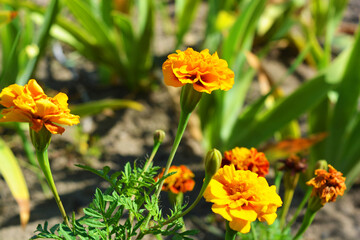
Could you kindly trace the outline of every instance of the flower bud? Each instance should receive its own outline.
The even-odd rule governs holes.
[[[315,169],[322,169],[327,171],[328,169],[328,164],[326,160],[321,160],[317,161],[317,162],[315,166]]]
[[[212,177],[219,169],[221,165],[222,159],[222,155],[219,150],[218,150],[214,148],[208,152],[205,158],[205,172],[207,177]]]
[[[165,136],[165,132],[162,130],[156,130],[154,134],[154,142],[157,143],[162,143],[164,140]]]
[[[30,134],[31,140],[36,151],[43,151],[47,149],[50,143],[51,139],[51,132],[49,132],[45,126],[43,126],[40,131],[36,132],[35,130],[30,127]]]

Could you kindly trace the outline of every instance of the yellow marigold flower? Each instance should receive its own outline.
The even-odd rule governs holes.
[[[62,134],[65,129],[55,124],[73,125],[79,123],[79,116],[71,114],[67,104],[68,99],[67,95],[63,93],[59,93],[53,98],[47,96],[42,89],[34,79],[32,79],[24,86],[14,84],[4,88],[0,94],[0,104],[7,108],[1,111],[2,116],[0,122],[29,122],[32,129],[37,132],[41,130],[43,126],[53,134]]]
[[[317,169],[315,172],[316,177],[313,178],[306,183],[308,185],[313,187],[312,196],[318,196],[321,200],[321,204],[323,205],[328,202],[335,202],[338,195],[342,196],[346,189],[345,180],[346,178],[341,176],[344,175],[340,172],[339,172],[333,167],[329,163],[328,167],[328,171],[321,169]]]
[[[181,165],[182,166],[171,166],[168,173],[171,173],[176,172],[176,173],[166,178],[162,187],[162,191],[173,192],[171,193],[177,194],[181,192],[184,193],[188,191],[192,191],[196,182],[193,180],[194,176],[193,172],[185,166]],[[160,173],[156,180],[160,179],[163,175],[165,169],[163,169],[162,173]]]
[[[269,168],[269,163],[264,153],[258,151],[254,148],[248,149],[243,147],[239,148],[240,147],[236,147],[232,150],[224,152],[224,157],[222,162],[222,166],[227,165],[233,164],[237,170],[249,170],[255,173],[259,176],[263,177],[268,174]]]
[[[246,233],[250,231],[250,223],[258,219],[261,221],[265,221],[269,224],[272,224],[275,220],[277,216],[276,212],[277,208],[281,206],[282,202],[279,196],[276,192],[276,186],[269,186],[265,178],[261,177],[251,171],[235,170],[234,165],[226,165],[215,174],[204,193],[204,197],[206,201],[214,203],[212,207],[212,212],[219,214],[229,222],[229,226],[234,230],[242,233]]]
[[[167,60],[163,64],[162,68],[165,84],[170,86],[179,87],[189,84],[193,84],[194,89],[199,92],[204,92],[209,94],[214,90],[220,89],[226,91],[232,88],[234,81],[234,72],[228,68],[228,63],[224,60],[219,58],[216,52],[212,55],[210,54],[208,48],[200,52],[194,51],[191,47],[184,51],[177,50],[176,53],[169,55]]]

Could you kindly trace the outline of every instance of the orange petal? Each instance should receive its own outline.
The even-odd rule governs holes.
[[[229,222],[229,224],[230,228],[241,233],[248,233],[250,230],[250,221],[248,221],[237,218],[232,221]]]
[[[184,84],[179,81],[176,77],[173,71],[171,62],[168,60],[166,61],[165,61],[162,67],[164,77],[164,81],[166,85],[170,86],[179,87],[183,86]]]
[[[231,216],[248,221],[255,221],[257,217],[257,213],[253,210],[246,210],[239,207],[240,208],[234,209],[230,209],[229,212]]]
[[[229,221],[232,221],[233,219],[232,217],[227,210],[227,207],[223,205],[219,205],[213,204],[212,209],[213,212],[218,214],[220,215],[225,219]]]
[[[3,116],[0,120],[0,122],[31,122],[32,120],[32,116],[27,112],[25,112],[19,109],[10,108],[8,109],[3,109],[1,113]]]
[[[52,123],[47,122],[46,121],[45,126],[49,131],[50,132],[53,134],[62,134],[65,130],[64,128],[56,125]]]

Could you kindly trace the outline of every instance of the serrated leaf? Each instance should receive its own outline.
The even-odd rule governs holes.
[[[86,218],[88,219],[82,219],[80,222],[83,224],[85,224],[89,226],[90,227],[98,228],[102,228],[106,227],[106,223],[105,225],[102,221],[101,223],[98,219]]]
[[[70,229],[66,226],[63,227],[63,226],[64,225],[60,224],[58,233],[66,239],[64,240],[76,240],[76,238],[72,233]]]
[[[96,218],[101,219],[102,217],[102,215],[98,212],[95,210],[91,208],[84,208],[83,210],[86,215]]]

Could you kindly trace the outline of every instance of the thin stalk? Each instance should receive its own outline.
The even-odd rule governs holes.
[[[297,240],[301,238],[304,233],[311,224],[314,219],[316,215],[316,211],[311,211],[308,207],[307,210],[305,214],[304,219],[300,228],[297,233],[293,239],[293,240]]]
[[[169,169],[172,163],[174,157],[179,145],[185,130],[191,113],[186,113],[183,111],[181,111],[180,118],[177,131],[175,138],[169,157],[163,174],[164,176],[168,174]],[[164,181],[161,181],[157,189],[156,196],[158,197],[160,194]]]
[[[153,147],[152,152],[149,158],[145,164],[143,171],[145,172],[147,171],[155,156],[161,144],[161,142],[156,142]]]
[[[293,176],[290,172],[286,172],[284,175],[284,183],[285,187],[284,200],[283,210],[282,211],[280,223],[280,226],[282,229],[285,223],[288,212],[289,209],[292,201],[295,189],[300,175],[297,173],[294,175]]]
[[[283,171],[280,171],[276,170],[275,177],[274,185],[276,186],[276,193],[279,194],[280,186],[283,175]]]
[[[287,224],[283,229],[283,231],[288,228],[293,224],[303,208],[304,208],[305,204],[307,203],[312,191],[310,187],[306,192],[304,197],[303,197],[302,201],[299,205],[290,221]]]
[[[50,188],[52,192],[61,214],[66,225],[71,229],[65,210],[61,201],[54,182],[51,171],[48,156],[47,150],[39,151],[37,149],[36,154],[40,167],[42,170],[44,174]]]
[[[258,239],[255,227],[253,222],[251,222],[251,232],[253,239],[253,240],[257,240]]]
[[[143,172],[146,172],[151,164],[161,144],[161,142],[160,141],[156,141],[153,147],[152,153],[151,154],[149,158],[146,162],[144,167]],[[134,215],[131,211],[130,213],[130,220],[132,226],[133,224]],[[131,199],[134,200],[135,200],[135,195],[133,195]],[[142,179],[142,177],[140,177],[138,181],[140,182]],[[137,182],[136,187],[138,184]]]
[[[164,171],[163,176],[167,175],[170,167],[181,140],[186,128],[191,112],[187,113],[188,112],[181,111],[180,116],[177,132],[175,138],[169,157]],[[155,194],[156,194],[157,199],[159,197],[164,181],[162,180],[159,184]],[[149,213],[145,222],[144,227],[146,229],[150,220],[151,216]]]
[[[235,239],[237,235],[237,231],[234,230],[230,228],[228,220],[226,223],[226,227],[225,240],[235,240]]]
[[[294,189],[286,189],[284,195],[284,203],[282,212],[281,216],[280,225],[281,229],[284,226],[286,219],[287,214],[291,204],[294,193]]]

